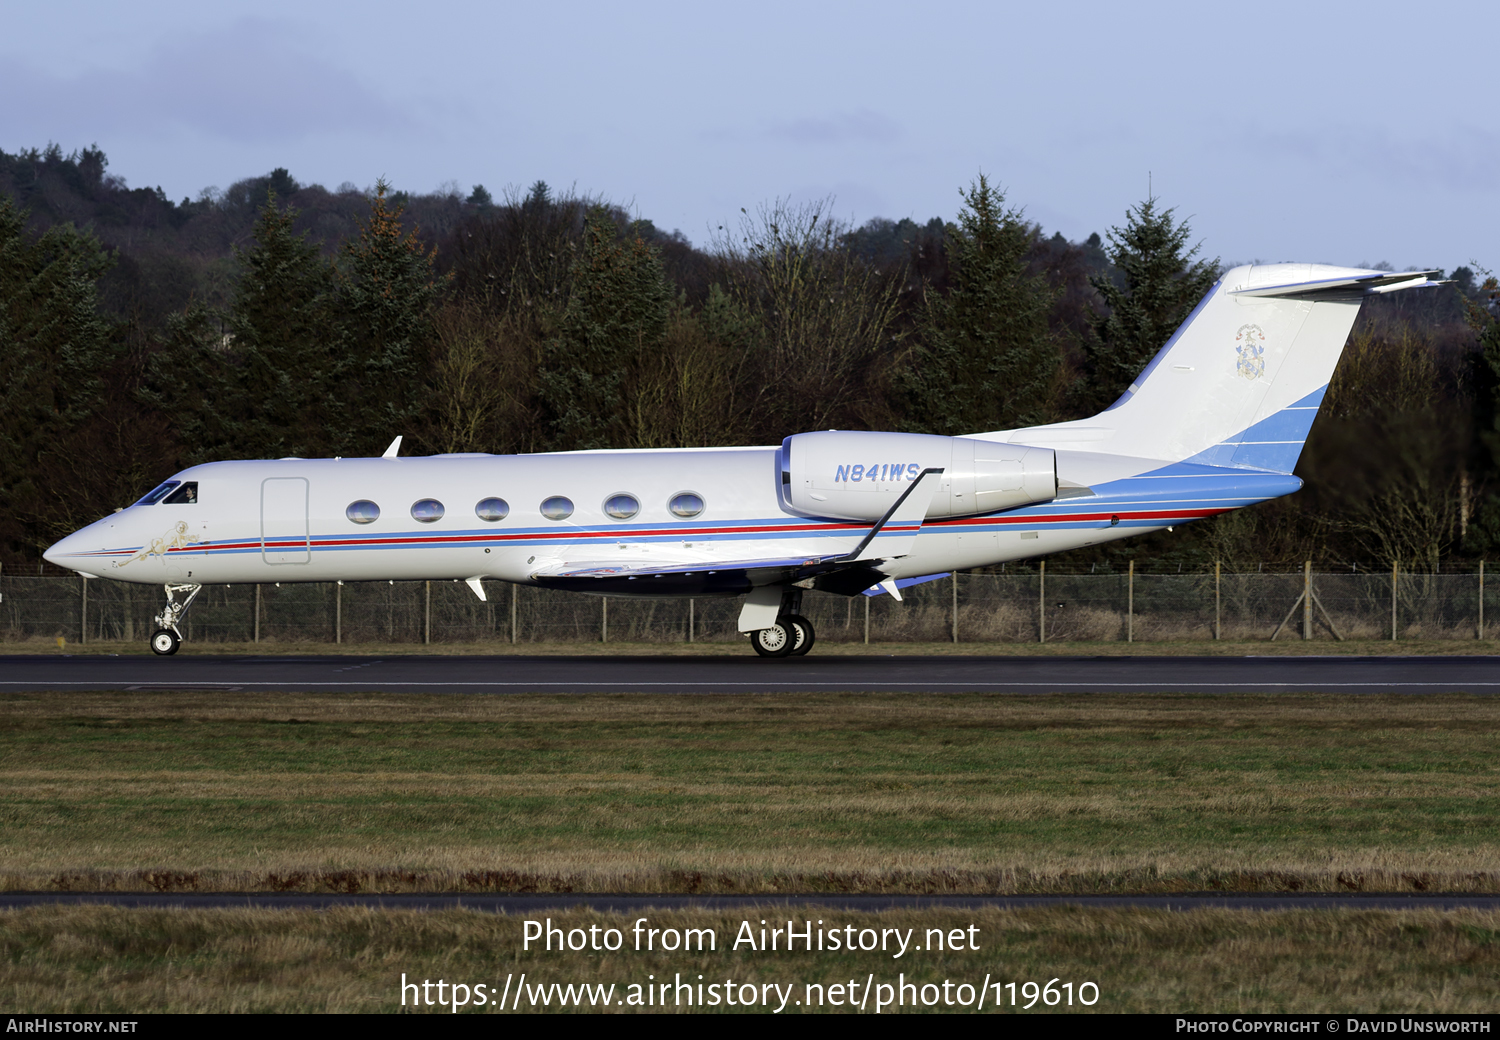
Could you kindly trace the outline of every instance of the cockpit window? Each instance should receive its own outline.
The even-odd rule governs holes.
[[[154,505],[176,488],[181,482],[170,479],[159,486],[139,501],[137,505]]]
[[[184,482],[179,488],[164,499],[162,504],[196,504],[198,500],[198,482]]]

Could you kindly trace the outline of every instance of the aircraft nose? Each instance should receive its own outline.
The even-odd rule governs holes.
[[[73,569],[75,563],[69,558],[85,549],[79,533],[74,533],[63,538],[44,551],[43,559],[57,566]]]
[[[60,558],[64,547],[68,539],[64,538],[43,552],[43,559],[47,562],[58,566],[62,566]]]

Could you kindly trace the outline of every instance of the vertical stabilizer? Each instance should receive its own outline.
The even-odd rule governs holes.
[[[1393,273],[1302,264],[1240,266],[1225,273],[1117,403],[1091,419],[979,436],[1044,447],[1079,449],[1097,453],[1291,473],[1364,298],[1372,294],[1431,284],[1425,272]]]

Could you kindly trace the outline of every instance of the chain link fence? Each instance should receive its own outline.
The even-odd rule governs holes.
[[[847,598],[811,592],[804,596],[802,611],[815,625],[819,640],[838,642],[1017,642],[1239,640],[1295,639],[1471,639],[1487,637],[1484,618],[1496,618],[1500,595],[1482,574],[1253,572],[1185,574],[1056,574],[1038,566],[1007,573],[962,573],[905,589],[900,603],[887,596]],[[738,599],[652,600],[605,598],[486,581],[487,601],[480,602],[462,581],[205,586],[186,615],[183,635],[199,643],[410,643],[723,642],[737,640]],[[143,642],[165,600],[161,589],[100,579],[0,576],[0,641]]]

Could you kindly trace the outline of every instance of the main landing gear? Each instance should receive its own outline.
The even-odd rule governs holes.
[[[797,612],[801,609],[801,589],[792,588],[784,590],[782,595],[781,610],[773,626],[751,632],[751,643],[756,653],[763,657],[801,656],[809,652],[815,641],[815,633],[812,624]]]
[[[153,653],[163,656],[175,654],[181,645],[182,639],[178,624],[203,586],[194,584],[166,584],[165,588],[167,603],[163,611],[153,618],[156,629],[149,640]],[[186,594],[180,602],[175,597],[179,594]]]
[[[809,652],[815,641],[815,632],[810,622],[800,615],[786,614],[778,617],[774,626],[751,633],[752,645],[758,655],[765,657],[801,656]]]

